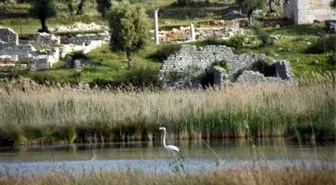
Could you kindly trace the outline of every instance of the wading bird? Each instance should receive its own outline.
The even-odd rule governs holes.
[[[176,153],[178,156],[177,160],[176,160],[169,164],[169,166],[173,163],[180,159],[183,159],[183,156],[181,152],[178,147],[177,147],[173,145],[166,145],[166,128],[164,127],[160,127],[159,130],[163,131],[164,135],[163,136],[163,145],[165,149],[169,152],[173,152],[174,156],[175,156]]]

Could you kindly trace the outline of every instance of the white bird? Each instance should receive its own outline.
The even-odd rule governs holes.
[[[169,152],[173,152],[175,155],[175,153],[179,155],[180,158],[184,158],[182,156],[182,154],[178,147],[177,147],[173,145],[166,145],[166,128],[164,127],[160,127],[159,130],[163,131],[164,135],[163,136],[163,145],[165,149]]]

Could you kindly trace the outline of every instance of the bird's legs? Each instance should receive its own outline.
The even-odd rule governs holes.
[[[177,162],[181,159],[180,157],[176,155],[176,152],[173,152],[173,155],[175,159],[173,162],[169,163],[169,167],[173,164]]]

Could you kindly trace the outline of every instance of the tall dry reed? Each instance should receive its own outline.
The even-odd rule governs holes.
[[[70,142],[80,138],[84,140],[93,135],[103,140],[119,140],[136,138],[146,140],[156,136],[158,126],[166,126],[171,134],[179,138],[188,137],[246,137],[247,131],[256,136],[284,136],[298,129],[311,131],[315,129],[316,133],[323,135],[334,128],[335,116],[335,94],[334,75],[317,76],[312,80],[299,80],[295,83],[226,84],[220,88],[215,88],[203,90],[159,91],[132,89],[107,89],[89,88],[83,85],[74,87],[57,85],[43,86],[35,84],[30,81],[24,81],[1,84],[0,91],[0,133],[20,143],[39,138],[58,138]]]
[[[8,174],[0,174],[0,184],[13,185],[19,184],[26,185],[106,185],[121,185],[119,184],[128,185],[136,184],[139,185],[193,185],[202,185],[206,184],[217,185],[301,185],[335,185],[335,168],[316,167],[311,169],[304,167],[282,167],[277,169],[257,166],[258,167],[237,167],[236,169],[228,170],[218,170],[207,172],[200,174],[186,174],[174,175],[150,174],[132,170],[124,173],[114,173],[102,172],[98,170],[84,175],[73,175],[70,172],[64,171],[45,173],[42,175],[34,175],[16,176]]]

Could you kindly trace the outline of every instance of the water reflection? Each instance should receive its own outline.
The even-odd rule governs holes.
[[[334,143],[315,146],[311,144],[303,145],[287,141],[282,138],[264,139],[259,140],[233,139],[207,140],[188,140],[177,142],[169,142],[167,143],[177,145],[184,153],[187,159],[217,159],[216,155],[223,160],[257,160],[261,159],[272,160],[312,159],[324,158],[330,160],[335,160],[335,148]],[[161,142],[123,142],[119,143],[87,144],[60,145],[46,146],[36,146],[13,148],[0,148],[0,162],[13,162],[18,161],[22,162],[31,161],[56,161],[89,160],[94,157],[98,160],[139,159],[172,159],[172,155],[163,148]]]

